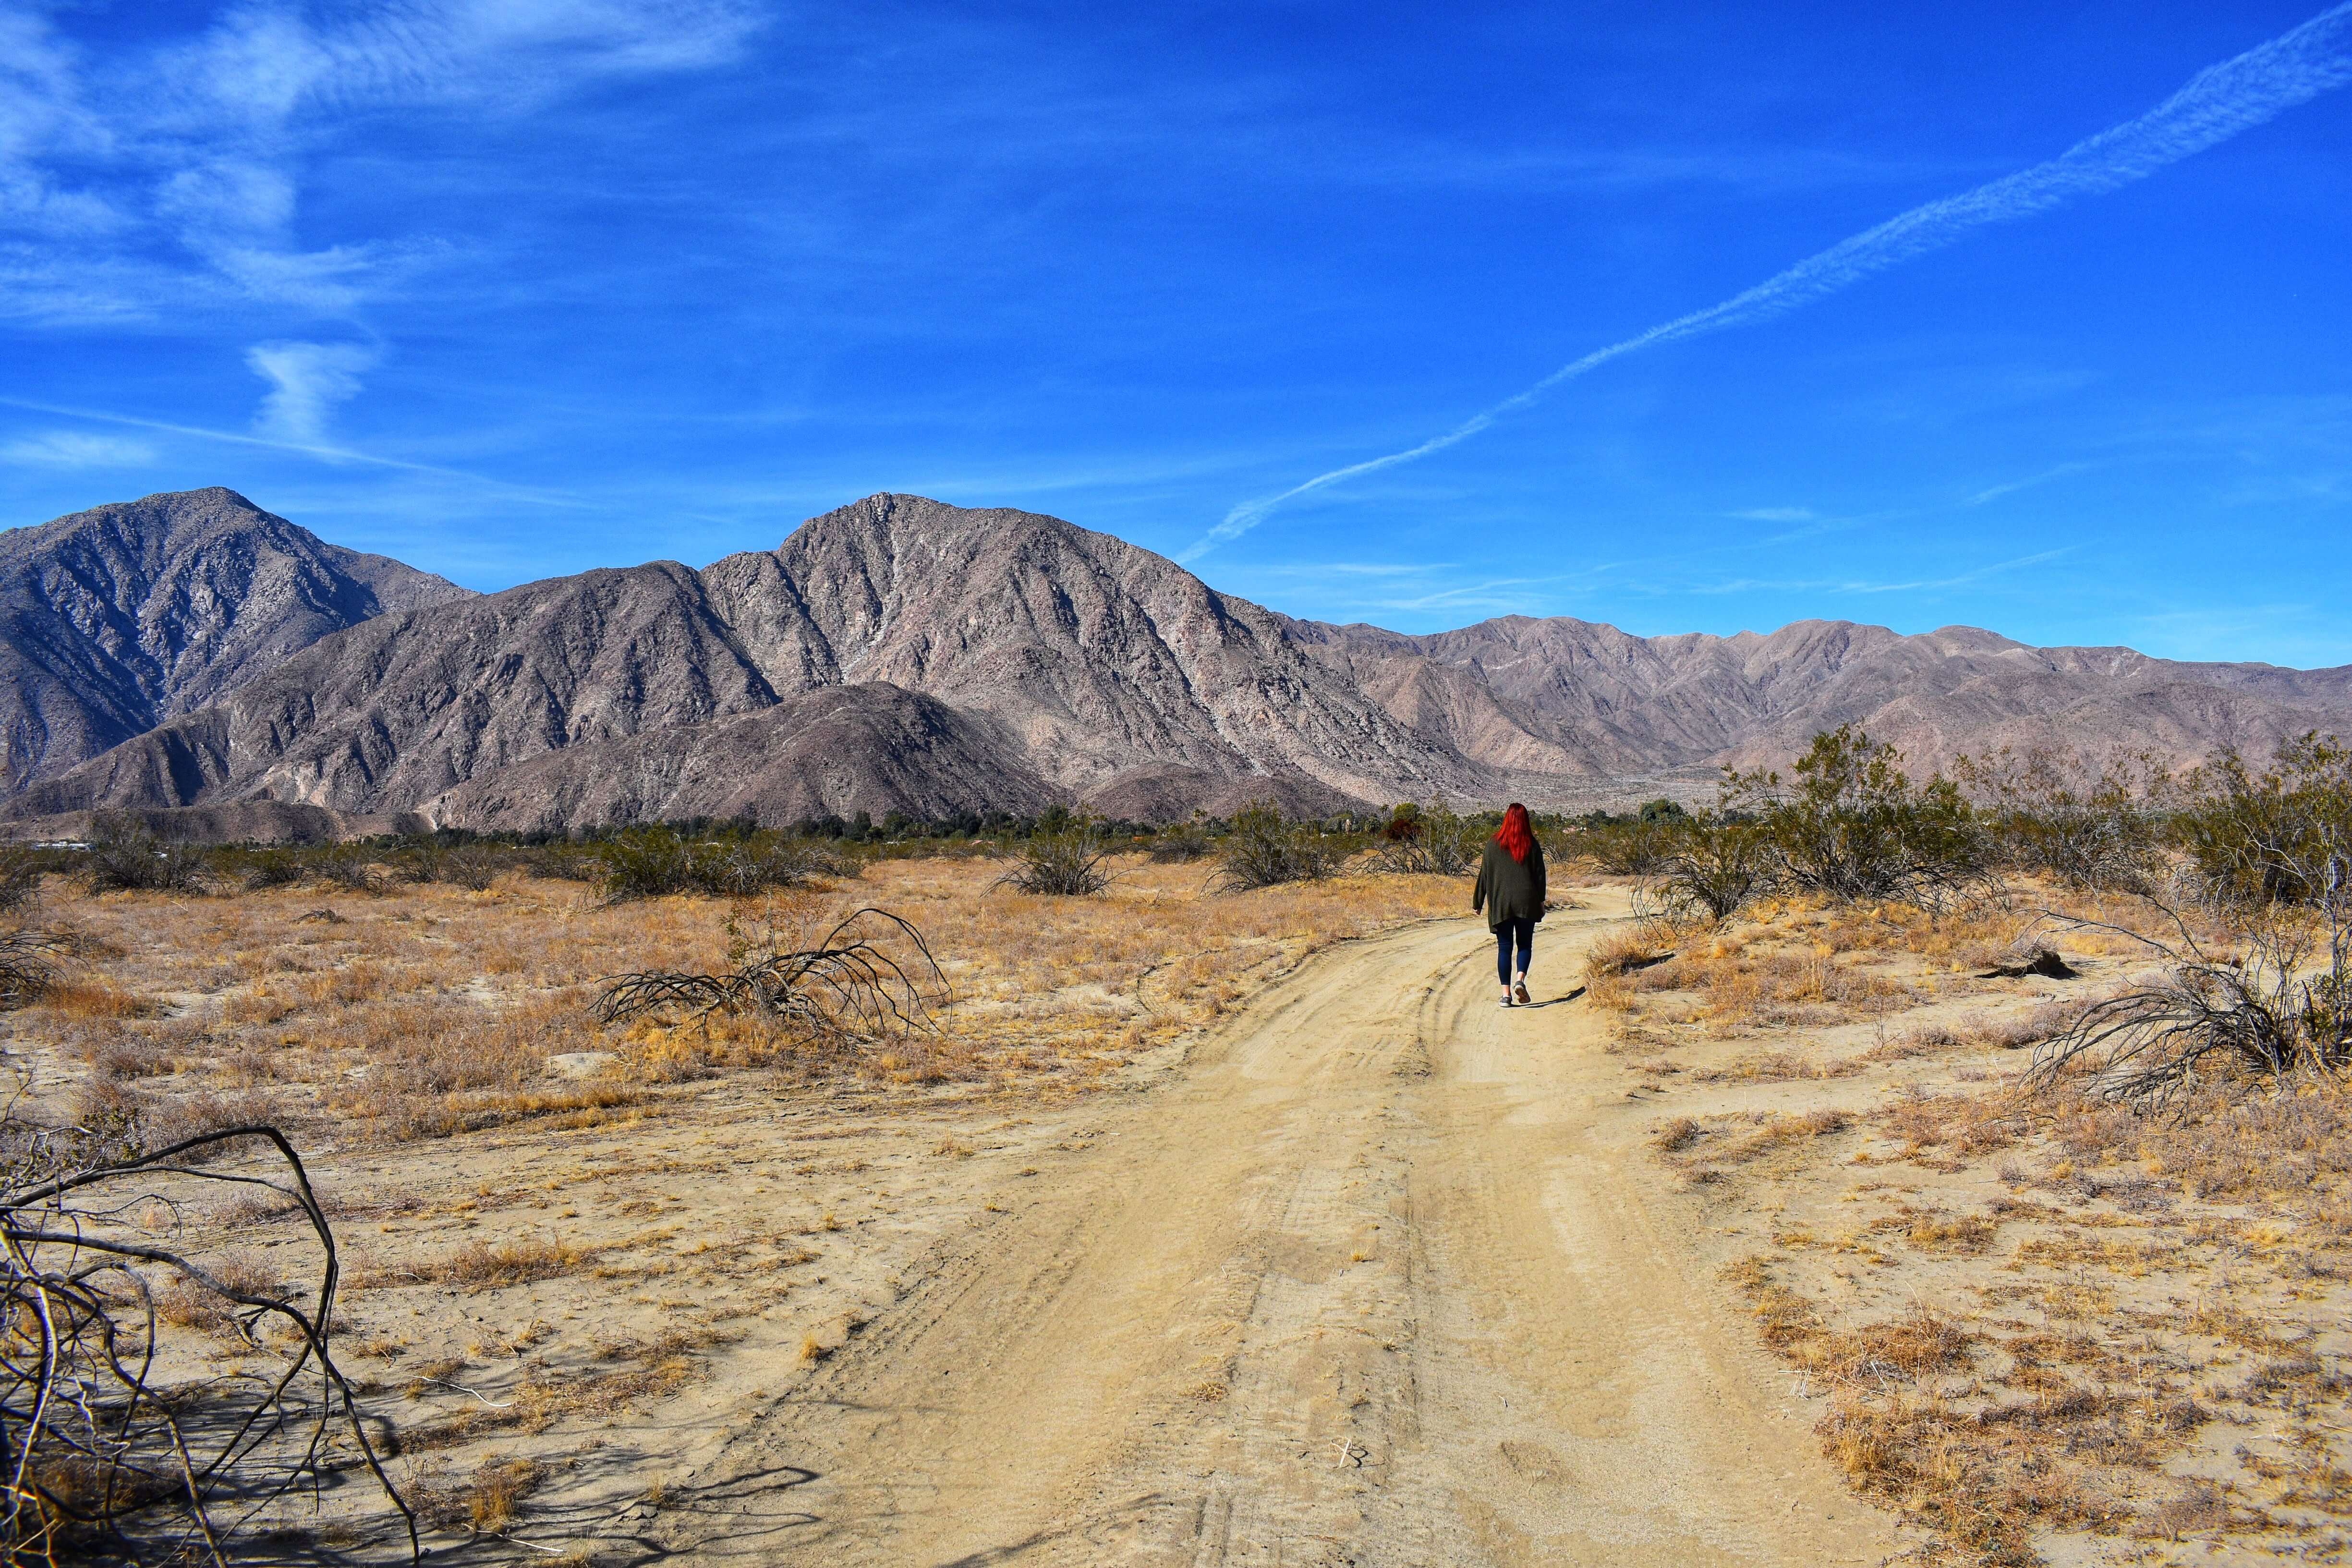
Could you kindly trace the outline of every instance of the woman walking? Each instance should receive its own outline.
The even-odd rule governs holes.
[[[1472,897],[1474,912],[1484,908],[1496,941],[1498,977],[1502,985],[1501,1006],[1533,1004],[1526,984],[1535,924],[1543,918],[1547,888],[1544,861],[1525,805],[1514,802],[1507,808],[1501,825],[1486,848]],[[1516,974],[1512,963],[1516,948]]]

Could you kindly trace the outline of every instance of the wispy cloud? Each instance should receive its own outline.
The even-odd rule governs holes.
[[[168,309],[262,302],[330,317],[346,315],[439,252],[428,236],[311,247],[300,242],[298,222],[306,167],[341,122],[363,110],[430,108],[479,116],[517,116],[595,79],[704,68],[733,59],[765,16],[747,0],[411,0],[327,8],[264,0],[231,4],[208,26],[139,55],[89,61],[61,36],[38,3],[0,0],[0,312],[35,320],[103,321],[158,314]],[[81,242],[71,255],[55,247],[68,237]]]
[[[1812,521],[1817,515],[1811,508],[1799,506],[1780,506],[1748,509],[1733,511],[1727,515],[1738,520],[1773,522],[1801,522]]]
[[[2141,116],[2083,141],[2053,159],[1947,198],[1920,205],[1816,254],[1727,300],[1663,323],[1570,362],[1528,388],[1411,447],[1325,472],[1269,498],[1241,503],[1177,558],[1188,562],[1244,533],[1286,502],[1352,479],[1410,463],[1465,441],[1559,385],[1622,357],[1658,345],[1778,318],[1994,224],[2015,222],[2133,184],[2352,81],[2352,0],[2277,37],[2201,72],[2173,96]]]
[[[247,353],[247,363],[253,372],[271,384],[257,419],[257,429],[289,442],[311,445],[322,443],[332,410],[362,391],[361,374],[377,363],[377,352],[362,344],[279,341],[256,345]]]
[[[112,468],[143,467],[152,462],[157,455],[152,446],[136,440],[82,432],[59,430],[26,436],[0,446],[0,463],[29,467],[68,468]]]
[[[319,458],[330,463],[357,465],[458,480],[514,500],[542,505],[589,510],[592,504],[566,492],[517,485],[465,470],[395,458],[327,443],[280,438],[21,399],[0,397],[0,406],[231,445],[268,449]]]
[[[2068,462],[2019,479],[1993,485],[1979,490],[1969,496],[1962,504],[1971,508],[1982,506],[2011,495],[2035,489],[2075,474],[2091,470],[2095,465],[2084,462]]]

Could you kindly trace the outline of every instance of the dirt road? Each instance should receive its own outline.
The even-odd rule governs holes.
[[[661,1518],[662,1545],[698,1563],[1577,1564],[1879,1563],[1898,1545],[1888,1521],[1853,1501],[1820,1456],[1809,1412],[1755,1349],[1752,1328],[1685,1242],[1685,1213],[1642,1148],[1649,1120],[1580,1005],[1498,1009],[1484,928],[1465,921],[1411,928],[1327,953],[1276,987],[1160,1085],[1104,1110],[1093,1145],[922,1261],[898,1300],[735,1440],[698,1482],[698,1505]],[[1538,954],[1538,997],[1570,988],[1577,949],[1614,910],[1555,914]]]

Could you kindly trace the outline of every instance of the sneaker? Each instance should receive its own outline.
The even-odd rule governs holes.
[[[1517,1005],[1532,1005],[1532,998],[1523,980],[1514,985],[1513,997]]]
[[[1507,992],[1499,999],[1499,1005],[1507,1008],[1514,1005],[1513,997]]]

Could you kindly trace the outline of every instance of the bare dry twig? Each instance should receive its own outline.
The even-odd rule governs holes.
[[[934,1015],[949,999],[945,977],[917,928],[894,913],[870,907],[855,911],[811,946],[784,947],[771,925],[754,931],[740,920],[730,919],[730,968],[709,975],[680,971],[646,971],[608,979],[593,1015],[606,1024],[674,1012],[701,1022],[719,1012],[756,1014],[807,1033],[866,1041],[937,1029]]]
[[[103,1548],[134,1562],[232,1562],[241,1531],[303,1487],[318,1500],[348,1473],[364,1471],[401,1518],[413,1562],[421,1558],[414,1516],[381,1465],[352,1389],[329,1352],[340,1261],[334,1237],[299,1155],[280,1130],[262,1123],[218,1129],[144,1152],[129,1129],[37,1128],[16,1119],[12,1110],[0,1120],[5,1155],[0,1181],[0,1542],[10,1563],[84,1559]],[[180,1247],[142,1237],[177,1235],[187,1184],[267,1187],[300,1210],[321,1253],[321,1271],[308,1310],[296,1292],[205,1267]],[[156,1287],[167,1276],[226,1308],[249,1351],[274,1351],[264,1325],[278,1326],[281,1364],[265,1374],[165,1383],[158,1361],[168,1361]],[[210,1164],[225,1152],[258,1146],[273,1175]]]

